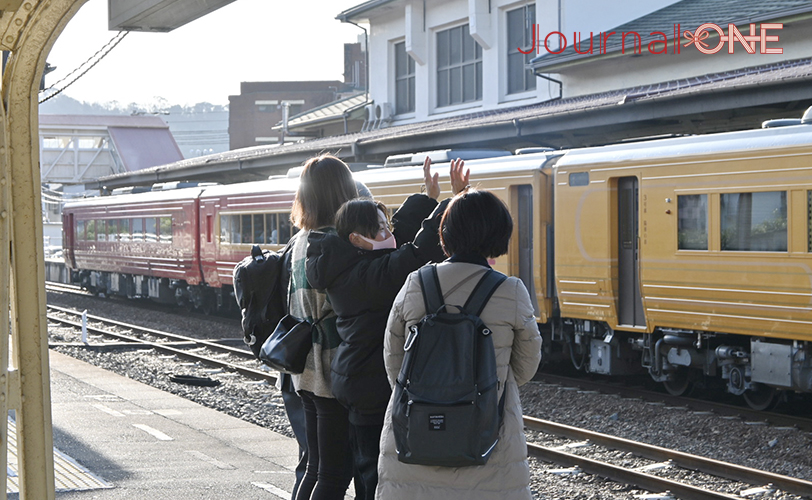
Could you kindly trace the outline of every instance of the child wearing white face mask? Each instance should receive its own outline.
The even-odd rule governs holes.
[[[341,238],[345,238],[355,247],[367,250],[393,249],[397,247],[395,238],[389,227],[389,221],[386,215],[386,208],[383,203],[365,199],[357,199],[346,203],[340,208],[337,214],[336,230]],[[348,234],[342,234],[351,228],[352,232]],[[341,223],[339,228],[339,214],[341,214]]]
[[[369,199],[353,199],[341,206],[335,217],[335,234],[313,232],[309,235],[306,268],[308,281],[313,287],[325,290],[337,317],[336,325],[341,341],[333,358],[331,378],[333,396],[349,409],[350,437],[356,474],[356,490],[359,490],[358,477],[363,480],[356,499],[373,499],[377,483],[377,462],[384,415],[391,392],[383,361],[383,337],[389,312],[395,297],[410,273],[430,261],[441,261],[444,257],[439,245],[439,224],[449,199],[437,204],[436,199],[440,192],[438,175],[430,175],[430,160],[423,163],[427,195],[412,195],[393,216],[394,230],[390,228],[386,207],[380,202]],[[468,185],[468,173],[463,174],[463,161],[457,160],[451,164],[452,192],[457,193]]]

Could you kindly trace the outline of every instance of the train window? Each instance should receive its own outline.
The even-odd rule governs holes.
[[[207,215],[206,218],[206,239],[207,243],[211,243],[212,241],[213,229],[213,216],[211,215]]]
[[[116,241],[118,238],[118,220],[107,220],[106,225],[107,241]]]
[[[577,172],[575,173],[569,173],[568,180],[569,186],[577,187],[578,186],[585,186],[589,185],[589,172]]]
[[[229,238],[230,232],[230,216],[226,215],[220,215],[220,244],[226,244],[230,242]]]
[[[230,221],[229,228],[228,243],[241,243],[242,241],[240,229],[240,223],[241,215],[229,215]]]
[[[119,219],[119,240],[126,242],[130,241],[130,219]]]
[[[678,250],[708,250],[708,212],[707,205],[708,195],[702,194],[700,195],[681,195],[677,196],[678,215]]]
[[[273,244],[279,244],[279,238],[277,222],[277,214],[265,214],[265,220],[267,235],[266,233],[267,239],[266,243]]]
[[[724,194],[720,195],[721,227],[721,249],[729,251],[764,251],[787,252],[787,199],[786,192],[761,192]]]
[[[132,221],[132,241],[139,242],[144,240],[144,219],[140,218],[133,218]]]
[[[248,243],[252,242],[252,215],[241,215],[241,237],[240,241],[243,243]]]
[[[253,214],[253,236],[252,243],[258,244],[262,244],[266,242],[265,237],[266,232],[265,225],[265,218],[263,214]]]
[[[144,222],[145,242],[157,242],[156,223],[156,218],[145,218]]]
[[[291,229],[290,217],[290,213],[284,213],[279,215],[279,244],[286,244],[290,239],[292,235],[296,234],[298,229],[294,227]]]
[[[85,238],[85,222],[80,220],[76,222],[74,240],[78,241],[80,240],[84,240]]]
[[[96,239],[95,224],[95,220],[89,220],[85,222],[86,226],[86,235],[85,239],[88,241],[95,241]]]
[[[96,230],[96,237],[97,241],[105,241],[106,237],[105,220],[95,220]]]
[[[171,217],[159,217],[160,243],[172,244],[172,221]]]

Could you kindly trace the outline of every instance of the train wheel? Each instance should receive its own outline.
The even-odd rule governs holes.
[[[577,345],[571,338],[568,345],[568,348],[571,361],[573,366],[576,370],[580,371],[584,370],[588,357],[588,351],[585,347]]]
[[[663,383],[664,387],[668,393],[674,396],[683,396],[688,394],[692,391],[693,387],[690,370],[684,367],[680,367],[673,375],[673,379],[664,381]]]
[[[204,315],[208,316],[212,314],[215,308],[213,305],[211,300],[204,300],[203,304],[201,305],[200,310]]]
[[[750,408],[759,411],[771,410],[777,405],[780,399],[780,391],[772,387],[762,384],[754,384],[752,389],[744,392],[743,395],[745,401]]]

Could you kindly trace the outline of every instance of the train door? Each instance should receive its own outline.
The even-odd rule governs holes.
[[[199,221],[200,261],[203,277],[206,282],[213,286],[219,286],[219,278],[217,270],[218,248],[217,242],[218,236],[216,232],[215,219],[215,204],[213,200],[200,200]]]
[[[618,321],[620,325],[639,326],[645,326],[645,320],[640,289],[639,272],[639,208],[638,181],[636,177],[626,177],[618,180],[618,242],[619,288]]]
[[[63,221],[63,241],[64,257],[69,267],[73,269],[76,268],[74,255],[75,239],[74,213],[67,213]]]
[[[533,230],[534,226],[533,207],[533,193],[532,186],[528,184],[513,187],[517,203],[517,208],[515,216],[516,229],[518,234],[518,276],[522,281],[527,289],[534,307],[534,314],[539,315],[538,299],[536,295],[533,256]]]

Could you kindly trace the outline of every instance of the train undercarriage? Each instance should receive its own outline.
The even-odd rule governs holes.
[[[236,310],[236,304],[231,286],[213,288],[205,284],[197,285],[189,285],[187,281],[127,274],[84,270],[72,272],[72,282],[79,285],[97,295],[125,297],[131,299],[144,299],[163,304],[175,305],[206,314],[225,314]]]
[[[775,406],[786,392],[812,393],[812,346],[807,342],[709,332],[671,329],[657,329],[651,334],[613,330],[605,323],[578,319],[563,319],[549,329],[550,341],[564,345],[563,350],[577,370],[601,375],[616,376],[647,374],[673,395],[684,395],[689,393],[696,382],[709,380],[721,383],[729,393],[743,397],[750,407],[761,410]]]

